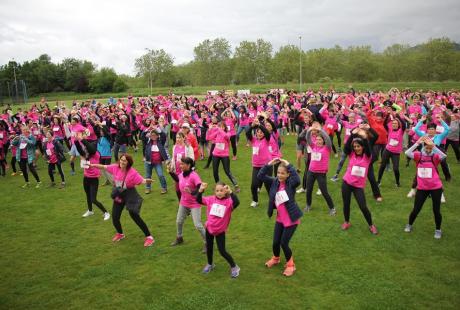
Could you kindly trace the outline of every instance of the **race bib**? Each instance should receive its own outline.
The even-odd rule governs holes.
[[[34,135],[38,135],[41,133],[37,130],[36,130],[34,131],[33,132]]]
[[[90,162],[86,160],[82,159],[81,159],[80,163],[80,167],[83,169],[87,169],[91,166],[89,166]]]
[[[215,146],[218,150],[222,150],[222,152],[225,148],[225,144],[223,143],[216,143],[216,146]]]
[[[49,149],[47,149],[46,152],[47,155],[50,156],[52,155],[52,151]]]
[[[225,213],[226,207],[225,205],[222,205],[215,203],[211,205],[210,215],[216,216],[222,218],[223,218]]]
[[[423,178],[432,178],[432,168],[419,168],[418,167],[417,172],[418,177]]]
[[[3,139],[4,135],[3,137],[3,133],[0,133],[0,139]]]
[[[273,153],[273,150],[272,146],[269,146],[268,148],[270,153]]]
[[[289,198],[285,190],[282,190],[277,192],[275,198],[275,204],[277,207],[285,202],[289,200]]]
[[[227,126],[227,131],[230,131],[231,129],[231,127],[229,126]]]
[[[178,153],[176,156],[177,161],[180,161],[182,158],[182,153]]]
[[[55,132],[59,131],[59,127],[53,127],[53,131]]]
[[[27,142],[21,142],[19,146],[19,147],[21,150],[26,148],[27,144]]]
[[[438,125],[436,127],[436,132],[439,133],[443,133],[445,130],[446,129],[442,126]]]
[[[102,121],[101,125],[102,124],[104,127],[106,125],[106,121]]]
[[[332,124],[328,124],[327,127],[329,129],[333,129],[334,126]]]
[[[321,153],[317,152],[312,152],[311,155],[311,160],[314,161],[321,161],[322,155]]]
[[[351,136],[351,131],[348,127],[345,131],[345,135],[349,136],[350,134]]]
[[[365,177],[366,169],[365,167],[355,166],[353,166],[351,171],[351,175],[359,177]]]
[[[153,144],[151,147],[151,152],[159,152],[159,149],[157,145]]]
[[[389,144],[391,146],[397,146],[399,143],[399,141],[395,139],[390,139]]]
[[[258,155],[259,153],[259,147],[253,146],[252,150],[252,154],[254,155]]]

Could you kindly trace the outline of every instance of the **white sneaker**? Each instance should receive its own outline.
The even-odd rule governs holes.
[[[412,230],[412,225],[408,224],[407,223],[404,230],[406,233],[410,233]]]
[[[441,239],[442,235],[442,231],[440,230],[435,230],[434,238],[437,239]]]
[[[94,212],[92,211],[87,210],[82,216],[83,217],[88,217],[94,215]]]
[[[304,193],[306,190],[304,188],[300,188],[295,192],[298,193]]]
[[[441,198],[441,203],[446,203],[446,200],[443,192]]]
[[[413,198],[415,196],[416,190],[412,188],[408,194],[407,193],[407,198]]]
[[[258,206],[258,202],[252,201],[250,205],[251,207],[256,208]]]
[[[321,191],[319,188],[316,193],[316,195],[319,195],[317,196],[322,195]]]
[[[104,221],[106,221],[110,219],[110,214],[107,212],[105,212],[103,216]]]
[[[261,190],[261,188],[258,188],[257,191],[259,194]]]

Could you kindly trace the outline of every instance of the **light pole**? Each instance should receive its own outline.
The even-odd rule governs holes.
[[[301,94],[302,90],[302,50],[301,41],[302,37],[300,35],[299,38],[299,71],[299,91]]]
[[[146,48],[145,49],[148,53],[149,69],[149,81],[150,93],[151,96],[152,92],[152,70],[151,72],[152,67],[152,63],[151,58],[149,54],[150,54],[150,49]]]
[[[16,63],[13,57],[13,71],[14,75],[15,87],[16,95],[15,93],[16,100],[16,104],[18,101],[18,91],[17,80],[15,71]]]

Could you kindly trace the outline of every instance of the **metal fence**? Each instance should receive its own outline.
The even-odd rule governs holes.
[[[17,80],[15,81],[8,80],[0,82],[0,104],[5,104],[12,103],[14,104],[27,103],[28,97],[27,92],[27,88],[26,84],[24,80]]]

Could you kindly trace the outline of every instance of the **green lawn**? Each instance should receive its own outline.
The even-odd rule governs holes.
[[[351,230],[344,232],[339,228],[343,220],[339,182],[328,184],[338,211],[336,218],[328,216],[325,201],[314,194],[312,212],[305,215],[291,243],[297,268],[296,274],[291,278],[282,277],[282,265],[268,270],[263,264],[272,255],[271,242],[274,219],[266,216],[267,194],[262,191],[259,209],[250,208],[250,154],[242,139],[240,143],[239,161],[232,163],[232,169],[242,188],[240,195],[241,205],[234,213],[227,237],[227,248],[241,268],[240,278],[230,279],[228,266],[215,249],[216,270],[206,276],[200,273],[206,262],[205,255],[201,254],[201,240],[189,217],[185,224],[184,245],[170,248],[176,232],[175,222],[177,206],[172,180],[168,177],[169,193],[160,197],[158,179],[151,194],[145,197],[142,215],[157,241],[152,248],[143,248],[143,235],[125,212],[121,218],[127,238],[116,245],[110,241],[115,231],[110,221],[105,223],[97,209],[96,215],[85,219],[81,217],[86,208],[81,171],[70,177],[68,162],[64,166],[69,185],[65,190],[42,188],[21,189],[24,180],[19,176],[0,179],[1,235],[0,309],[245,309],[260,308],[273,309],[374,309],[460,309],[460,226],[458,197],[460,166],[456,163],[452,151],[449,160],[455,180],[445,186],[447,203],[442,205],[444,235],[441,240],[433,239],[434,223],[430,202],[426,204],[415,224],[413,233],[402,232],[414,200],[406,198],[415,170],[413,162],[409,168],[401,167],[402,188],[395,188],[392,173],[386,172],[382,186],[384,202],[378,204],[372,199],[367,200],[376,225],[381,233],[377,236],[371,235],[356,203],[352,202]],[[294,137],[289,136],[283,153],[290,162],[294,160]],[[101,187],[98,198],[106,207],[110,207],[109,187]],[[203,180],[213,184],[212,171],[202,169],[204,163],[198,162],[199,172]],[[39,173],[46,186],[50,182],[42,159]],[[144,173],[140,154],[135,155],[135,168]],[[298,195],[298,203],[304,207],[305,195]],[[332,158],[331,167],[336,168],[337,159]],[[222,170],[223,181],[228,181]]]

